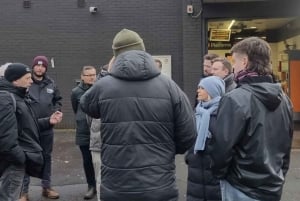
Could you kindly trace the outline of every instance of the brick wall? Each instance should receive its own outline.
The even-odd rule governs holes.
[[[147,50],[150,54],[161,55],[172,55],[172,77],[187,93],[191,101],[195,93],[194,90],[200,74],[200,28],[200,20],[192,19],[185,14],[186,8],[186,2],[170,0],[161,1],[157,0],[146,1],[134,0],[116,0],[112,1],[102,0],[86,0],[85,7],[79,8],[76,0],[31,0],[31,8],[23,8],[23,1],[17,0],[1,0],[0,13],[0,64],[7,62],[22,62],[30,65],[33,57],[41,54],[53,59],[55,64],[54,68],[49,67],[48,73],[58,84],[64,99],[63,104],[64,119],[59,128],[74,128],[74,117],[70,103],[70,93],[75,84],[75,80],[79,78],[81,66],[88,65],[100,66],[108,62],[112,55],[111,45],[114,35],[123,28],[127,28],[137,31],[143,39]],[[88,11],[90,6],[96,6],[98,10],[97,14],[92,14]]]
[[[182,69],[184,87],[183,88],[185,92],[189,98],[192,105],[194,105],[195,101],[196,91],[199,80],[202,73],[202,50],[206,49],[204,41],[204,34],[207,30],[202,22],[201,16],[202,8],[200,1],[193,1],[194,15],[187,15],[186,11],[187,3],[191,3],[188,1],[183,1],[182,5],[183,21],[183,42],[182,40],[183,48],[182,60],[183,62],[183,71]]]

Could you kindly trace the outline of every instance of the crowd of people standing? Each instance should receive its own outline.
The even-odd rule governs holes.
[[[115,35],[112,46],[113,56],[109,63],[101,68],[98,74],[95,66],[84,66],[80,72],[81,82],[72,90],[70,99],[76,122],[76,133],[75,142],[81,152],[84,172],[88,186],[84,199],[90,199],[97,195],[98,201],[178,201],[178,193],[175,174],[175,154],[185,154],[185,161],[188,168],[187,201],[279,201],[289,164],[293,130],[293,112],[291,102],[278,83],[273,80],[271,61],[271,48],[267,42],[257,37],[250,37],[239,42],[231,48],[233,63],[214,54],[208,54],[203,57],[203,74],[198,84],[195,107],[193,107],[185,94],[176,83],[161,72],[162,67],[146,50],[143,40],[139,34],[131,30],[123,29]],[[48,63],[46,56],[38,56],[33,59],[32,68],[20,63],[7,64],[0,81],[0,126],[1,130],[0,139],[0,201],[29,201],[28,190],[30,176],[41,178],[42,195],[51,199],[58,199],[60,194],[51,187],[51,159],[53,144],[53,126],[62,121],[61,102],[62,98],[54,81],[46,75]]]

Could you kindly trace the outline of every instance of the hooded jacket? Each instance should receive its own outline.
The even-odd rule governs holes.
[[[12,97],[7,93],[5,97],[1,98],[0,110],[1,110],[1,122],[0,131],[1,135],[0,140],[1,144],[0,149],[1,161],[1,165],[5,163],[22,164],[26,163],[26,170],[29,175],[39,177],[42,175],[37,175],[43,166],[43,160],[42,149],[40,145],[40,139],[39,132],[50,128],[49,118],[44,118],[36,119],[34,113],[29,105],[29,101],[26,97],[26,89],[24,88],[14,86],[9,82],[4,79],[0,79],[0,89],[12,93],[16,101],[16,112],[13,108],[13,102]]]
[[[182,154],[192,146],[195,139],[195,123],[193,111],[187,97],[173,81],[160,73],[151,55],[143,51],[132,50],[120,54],[115,61],[109,75],[105,76],[94,84],[81,98],[81,104],[83,111],[94,118],[101,118],[101,131],[102,145],[101,154],[102,158],[101,181],[101,200],[110,201],[174,201],[178,199],[178,191],[176,186],[175,169],[175,153]]]
[[[260,200],[269,200],[276,201],[280,199],[285,178],[289,165],[291,147],[293,130],[293,117],[291,102],[283,92],[279,84],[271,83],[258,76],[251,79],[245,79],[241,82],[239,87],[228,93],[222,98],[218,112],[216,134],[213,138],[213,149],[211,153],[214,163],[212,168],[215,174],[218,178],[227,180],[229,183],[250,197]]]
[[[1,160],[0,165],[0,176],[3,172],[9,165],[13,164],[18,166],[24,165],[25,161],[25,156],[24,152],[22,148],[18,142],[18,126],[17,119],[15,113],[16,107],[14,103],[13,97],[9,94],[8,87],[6,87],[7,81],[4,81],[4,78],[0,78],[0,88],[1,92],[0,93],[1,100],[0,107],[0,156]]]
[[[32,77],[33,81],[32,85],[29,88],[29,93],[31,100],[30,105],[36,115],[37,118],[42,118],[49,117],[56,111],[61,111],[62,102],[62,96],[61,98],[60,93],[55,83],[52,79],[47,76],[44,76],[44,79],[40,81],[36,80]],[[43,135],[49,134],[53,134],[53,130],[49,129],[41,133]]]
[[[228,75],[223,79],[225,83],[225,93],[227,93],[231,91],[236,88],[237,85],[234,79],[234,74],[232,73]]]

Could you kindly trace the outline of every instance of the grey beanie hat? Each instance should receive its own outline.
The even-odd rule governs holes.
[[[120,54],[126,51],[133,50],[140,50],[145,51],[145,47],[142,38],[135,32],[127,29],[123,29],[118,33],[117,33],[113,40],[113,44],[112,47],[115,58],[116,57]]]
[[[9,65],[8,66],[4,73],[4,77],[7,81],[12,82],[19,79],[25,75],[25,74],[30,73],[31,73],[31,69],[26,65],[21,63],[13,63]]]
[[[200,87],[204,88],[207,92],[211,98],[215,98],[215,97],[224,95],[225,93],[225,82],[220,78],[216,76],[208,76],[210,77],[206,77],[202,79],[201,79],[198,85]]]

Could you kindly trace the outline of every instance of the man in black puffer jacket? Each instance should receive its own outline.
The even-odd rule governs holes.
[[[4,78],[0,79],[1,100],[0,105],[0,156],[1,160],[0,165],[1,172],[0,183],[0,200],[3,201],[17,200],[19,197],[25,172],[31,176],[40,177],[43,169],[43,160],[42,149],[40,145],[39,132],[50,127],[55,124],[61,121],[62,113],[58,112],[51,115],[50,117],[41,119],[36,119],[27,99],[26,98],[26,94],[28,87],[32,84],[31,71],[29,67],[23,64],[17,63],[13,63],[8,66],[4,74]]]
[[[175,169],[175,154],[183,154],[193,145],[196,133],[194,116],[192,108],[187,98],[180,88],[173,81],[162,74],[156,66],[153,57],[145,52],[143,41],[137,33],[123,28],[114,38],[113,47],[115,59],[109,70],[110,74],[96,82],[81,98],[81,106],[83,111],[94,118],[102,118],[101,131],[102,147],[101,154],[102,158],[100,195],[102,201],[178,201],[178,190],[176,186]]]

